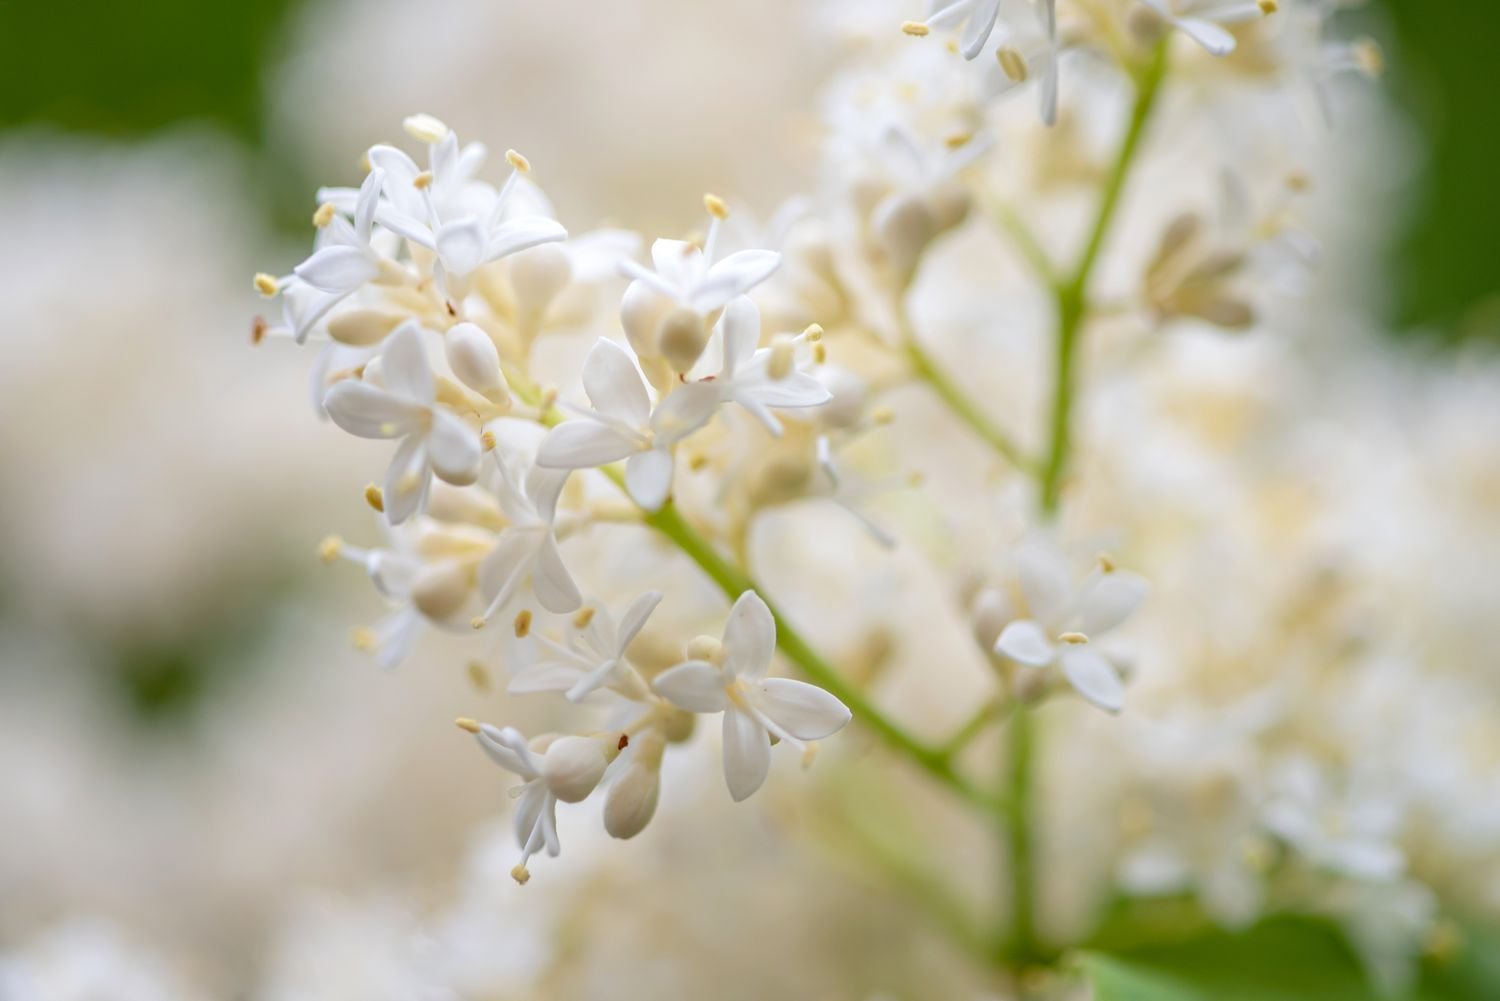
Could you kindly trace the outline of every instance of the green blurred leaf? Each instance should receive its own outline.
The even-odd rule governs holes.
[[[1098,1001],[1375,1001],[1379,996],[1369,983],[1357,958],[1334,926],[1311,918],[1288,917],[1271,919],[1244,933],[1215,932],[1181,943],[1148,947],[1115,954],[1085,953],[1081,964]],[[1493,1001],[1500,996],[1500,946],[1492,935],[1470,931],[1460,952],[1447,963],[1427,965],[1415,990],[1400,1001]]]

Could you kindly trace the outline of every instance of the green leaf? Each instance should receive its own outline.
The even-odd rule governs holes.
[[[1173,944],[1145,946],[1114,953],[1084,953],[1081,965],[1098,1001],[1383,1001],[1369,983],[1359,961],[1334,926],[1308,917],[1272,918],[1243,933],[1214,932]],[[1390,1001],[1493,1001],[1500,996],[1500,942],[1480,930],[1466,932],[1462,949],[1447,963],[1425,965],[1420,983],[1408,996]]]

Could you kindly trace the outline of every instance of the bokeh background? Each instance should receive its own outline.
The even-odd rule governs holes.
[[[369,943],[402,939],[403,908],[435,884],[451,892],[471,831],[494,812],[493,777],[478,756],[455,752],[448,724],[470,681],[458,674],[409,670],[378,678],[348,643],[348,627],[373,613],[365,589],[312,558],[320,536],[364,516],[359,491],[375,460],[312,419],[304,398],[306,360],[284,346],[250,347],[251,273],[284,271],[309,241],[313,189],[357,178],[357,152],[393,133],[402,114],[430,110],[470,136],[526,151],[571,226],[606,220],[666,233],[694,224],[699,190],[727,190],[766,210],[807,181],[814,139],[811,99],[828,59],[815,30],[786,31],[803,0],[744,3],[650,0],[628,4],[261,0],[232,4],[80,0],[71,4],[0,4],[0,628],[0,948],[119,964],[119,998],[162,998],[130,950],[168,943],[173,970],[225,996],[277,979],[299,982],[297,941],[353,895],[362,899],[360,937],[348,939],[352,966],[370,960]],[[1500,18],[1492,4],[1395,1],[1343,14],[1386,44],[1390,71],[1381,83],[1402,113],[1396,234],[1384,250],[1379,326],[1442,351],[1489,351],[1500,341],[1499,200],[1493,193],[1494,50]],[[504,939],[524,953],[526,928],[505,926]],[[733,38],[736,59],[726,61],[714,41]],[[371,893],[403,894],[386,912]]]

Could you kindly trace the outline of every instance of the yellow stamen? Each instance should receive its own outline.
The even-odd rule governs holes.
[[[481,435],[481,441],[483,449],[485,452],[493,451],[497,444],[497,440],[495,435],[491,430],[486,430]]]
[[[1383,51],[1377,42],[1372,39],[1366,38],[1356,41],[1353,45],[1353,52],[1357,63],[1361,71],[1372,77],[1380,75],[1384,71],[1385,61]]]
[[[384,512],[385,508],[382,489],[372,483],[366,486],[363,496],[368,505],[377,512]]]
[[[517,884],[523,886],[530,880],[530,874],[528,869],[522,864],[518,864],[512,868],[510,874]]]
[[[464,717],[460,717],[455,720],[455,725],[461,729],[472,734],[477,734],[482,731],[480,725],[475,719]]]
[[[353,644],[357,650],[366,653],[374,652],[379,646],[378,638],[374,630],[366,627],[355,629],[352,636]]]
[[[312,217],[312,221],[315,226],[319,228],[323,228],[329,225],[333,220],[335,213],[334,206],[330,203],[323,203],[317,208]]]
[[[254,277],[254,286],[258,293],[265,297],[273,297],[279,290],[279,284],[276,278],[266,273],[257,273]]]
[[[973,132],[961,132],[948,135],[945,139],[945,145],[951,150],[956,150],[961,148],[972,140],[973,136]]]
[[[424,170],[417,174],[413,179],[412,183],[415,188],[419,190],[424,190],[430,187],[434,179],[433,173],[429,170]]]
[[[318,548],[318,557],[325,563],[331,563],[339,557],[343,543],[342,539],[336,535],[330,535],[321,541]]]
[[[250,339],[252,346],[257,346],[263,342],[270,328],[268,321],[263,316],[257,315],[252,318]]]
[[[825,333],[824,327],[817,323],[812,323],[807,326],[803,332],[804,338],[810,343],[816,343],[821,340]]]
[[[705,209],[713,216],[718,219],[723,220],[728,218],[729,212],[727,205],[722,198],[710,193],[704,195],[703,202]]]
[[[1061,642],[1073,645],[1081,645],[1088,643],[1088,638],[1085,634],[1078,632],[1066,632],[1059,635],[1058,640]]]
[[[900,29],[907,35],[915,37],[924,37],[930,34],[930,28],[924,23],[909,20],[903,22]]]
[[[490,674],[484,665],[477,661],[470,661],[466,666],[466,673],[472,686],[479,692],[488,692],[492,686]]]
[[[508,149],[505,154],[505,158],[512,168],[521,173],[529,173],[532,168],[530,162],[524,155],[513,149]]]
[[[513,623],[514,633],[517,638],[524,638],[529,634],[533,619],[533,614],[530,609],[522,609],[517,615]]]
[[[1268,16],[1274,13],[1278,10],[1278,5],[1277,0],[1258,0],[1258,5],[1263,14]]]
[[[1108,554],[1101,553],[1097,558],[1101,571],[1107,574],[1115,572],[1117,566]]]
[[[1023,55],[1017,50],[1009,46],[1003,46],[997,50],[997,59],[1002,70],[1007,78],[1016,83],[1024,82],[1028,78],[1029,68]]]
[[[596,609],[591,606],[584,606],[573,616],[573,625],[580,630],[585,628],[589,625],[596,613]]]
[[[429,114],[420,113],[406,117],[403,121],[403,128],[413,139],[430,145],[440,142],[447,136],[449,129],[444,122]]]

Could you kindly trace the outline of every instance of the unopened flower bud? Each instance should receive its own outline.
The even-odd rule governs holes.
[[[683,743],[690,739],[695,731],[697,718],[696,714],[674,707],[667,711],[661,724],[661,731],[666,740],[671,743]]]
[[[432,115],[419,113],[403,119],[403,129],[414,139],[425,144],[435,144],[440,142],[447,136],[449,129],[446,124]]]
[[[720,640],[716,637],[705,635],[698,635],[688,642],[685,652],[688,659],[702,661],[715,664],[721,664],[723,659],[723,649]]]
[[[331,339],[344,344],[359,347],[372,346],[382,341],[407,317],[403,314],[389,309],[374,307],[354,309],[339,313],[329,319],[327,329]]]
[[[938,221],[924,200],[914,195],[902,194],[885,199],[877,206],[872,219],[872,226],[880,249],[887,255],[894,273],[903,284],[910,278],[923,251],[939,230]]]
[[[572,281],[573,273],[571,260],[559,244],[547,243],[514,254],[509,259],[509,277],[518,312],[524,326],[535,326],[554,300]]]
[[[975,596],[971,611],[971,624],[974,637],[980,646],[986,650],[993,648],[1005,626],[1016,617],[1015,610],[1005,592],[996,588],[984,588]]]
[[[644,283],[636,280],[627,287],[621,302],[621,321],[631,347],[639,358],[645,359],[658,356],[657,334],[666,316],[674,308],[673,301]]]
[[[455,376],[468,387],[478,392],[497,405],[509,403],[509,392],[501,372],[498,351],[491,337],[476,324],[464,322],[455,325],[447,331],[444,338],[447,361]]]
[[[667,315],[661,324],[657,342],[658,351],[676,372],[687,372],[695,364],[706,346],[708,333],[704,318],[696,312],[685,308],[677,308]]]
[[[604,808],[604,823],[606,831],[613,837],[621,839],[631,838],[642,831],[653,817],[658,801],[660,786],[660,767],[664,743],[661,737],[653,733],[647,735],[623,772],[607,791]]]
[[[543,754],[541,774],[550,791],[562,802],[579,802],[585,799],[597,786],[608,766],[619,753],[619,737],[605,739],[591,736],[564,736],[553,741]]]
[[[825,366],[812,373],[829,391],[831,399],[816,411],[816,418],[826,426],[837,428],[855,427],[861,420],[869,396],[867,383],[861,378],[848,370],[834,366]]]
[[[460,563],[450,560],[423,567],[416,577],[412,592],[413,605],[424,615],[433,620],[447,620],[460,610],[468,599],[471,589],[470,575]]]

